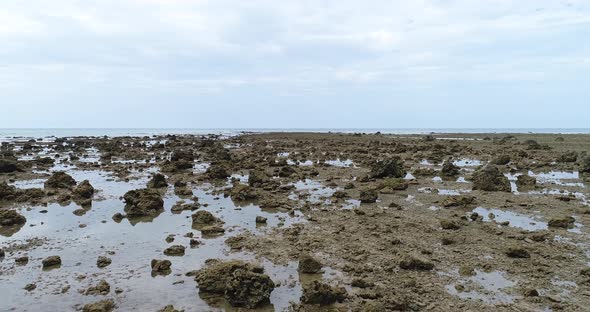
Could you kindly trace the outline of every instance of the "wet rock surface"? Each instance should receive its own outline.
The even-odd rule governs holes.
[[[61,171],[58,171],[51,175],[44,184],[45,188],[61,188],[66,189],[70,188],[75,185],[76,185],[76,181],[73,177],[66,173]]]
[[[588,291],[589,231],[588,174],[584,172],[590,141],[585,135],[546,135],[524,134],[434,134],[427,140],[418,135],[283,133],[251,133],[234,136],[171,135],[110,138],[55,138],[30,142],[15,140],[6,145],[18,170],[0,174],[0,215],[6,214],[6,220],[25,218],[25,222],[0,227],[0,292],[12,300],[0,302],[0,310],[57,311],[81,310],[98,299],[113,300],[96,306],[96,312],[117,309],[123,311],[143,310],[230,311],[254,307],[253,311],[585,311]],[[147,188],[151,178],[165,172],[166,187]],[[44,187],[47,180],[59,180],[62,187]],[[64,172],[74,180],[54,177],[57,172]],[[224,269],[202,273],[218,264]],[[42,261],[59,253],[59,260]],[[199,271],[202,280],[194,280]]]

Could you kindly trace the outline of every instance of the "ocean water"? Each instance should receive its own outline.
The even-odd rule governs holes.
[[[382,129],[374,128],[289,128],[233,129],[220,129],[156,128],[17,128],[10,129],[0,129],[0,142],[18,140],[38,139],[58,137],[93,136],[106,136],[110,137],[127,136],[146,136],[166,134],[188,134],[201,135],[214,134],[228,136],[251,132],[314,132],[361,133],[371,133],[380,132],[386,134],[418,134],[441,133],[535,133],[590,134],[590,128],[474,128],[386,128]]]

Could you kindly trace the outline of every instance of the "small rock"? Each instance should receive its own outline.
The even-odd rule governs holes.
[[[184,256],[186,247],[179,245],[173,245],[164,250],[164,254],[168,256]]]
[[[102,268],[106,267],[112,263],[112,261],[110,258],[103,256],[99,256],[97,260],[97,267]]]
[[[61,258],[58,256],[49,256],[42,261],[42,265],[44,269],[56,266],[60,266],[62,262],[61,263]]]

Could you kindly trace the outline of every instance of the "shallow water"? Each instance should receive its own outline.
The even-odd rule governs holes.
[[[254,260],[254,256],[243,252],[231,252],[224,242],[229,237],[246,232],[259,234],[278,226],[286,226],[305,221],[300,212],[290,215],[285,211],[265,210],[251,203],[236,204],[229,198],[220,197],[212,194],[214,186],[204,185],[192,190],[201,204],[208,203],[200,208],[211,212],[224,221],[225,235],[207,239],[191,228],[191,210],[173,214],[170,209],[180,198],[174,194],[172,188],[168,189],[165,196],[165,211],[152,220],[146,219],[122,220],[119,224],[111,219],[114,213],[123,212],[124,204],[119,198],[127,191],[145,187],[150,172],[135,173],[138,178],[127,182],[119,181],[108,173],[97,171],[67,170],[78,182],[87,179],[99,190],[95,197],[103,200],[94,200],[92,207],[79,217],[72,212],[80,206],[72,202],[66,205],[50,204],[46,207],[38,206],[20,210],[28,222],[11,236],[0,236],[0,246],[27,244],[27,240],[38,238],[46,240],[41,246],[11,253],[1,262],[0,291],[7,300],[0,301],[0,310],[36,311],[43,310],[61,311],[106,298],[114,298],[120,310],[143,310],[154,311],[170,303],[187,311],[213,310],[198,294],[197,286],[191,277],[183,276],[186,272],[201,268],[206,260],[210,258]],[[297,302],[302,293],[295,261],[285,265],[276,265],[261,258],[267,274],[276,282],[280,282],[281,286],[276,288],[271,295],[271,304],[259,310],[284,310],[290,305],[290,301]],[[172,263],[172,275],[152,277],[150,263],[151,259],[169,259]],[[112,286],[108,296],[85,296],[77,291],[94,285],[103,278]],[[41,270],[41,260],[50,255],[59,255],[63,261],[61,267],[48,271]],[[187,247],[185,257],[170,257],[163,254],[164,249],[176,243]],[[19,187],[42,187],[43,178],[25,182],[21,181],[13,183]],[[97,256],[109,256],[113,264],[101,269],[96,266]],[[183,236],[190,231],[202,244],[195,248],[188,248],[190,238]],[[26,266],[16,266],[13,259],[25,255],[31,258]],[[257,225],[255,221],[256,215],[268,218],[266,226]],[[30,293],[22,288],[30,283],[37,283],[37,288]],[[165,240],[168,235],[174,235],[175,241],[169,245]],[[235,310],[222,302],[218,309]],[[60,293],[64,287],[71,287],[65,294]],[[120,294],[115,294],[116,287],[124,291]]]
[[[506,273],[499,271],[486,272],[476,269],[474,275],[466,278],[459,279],[457,283],[446,285],[445,288],[449,293],[464,299],[479,300],[489,304],[498,304],[502,303],[507,304],[513,302],[517,298],[509,293],[510,288],[515,287],[517,283],[508,279],[505,277]],[[458,285],[464,286],[464,290],[460,291],[455,287]],[[454,272],[450,275],[457,276],[458,272]]]

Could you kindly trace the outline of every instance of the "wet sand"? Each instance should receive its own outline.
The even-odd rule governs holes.
[[[157,311],[170,304],[184,311],[234,311],[246,309],[227,295],[202,291],[191,272],[208,267],[209,259],[240,260],[261,266],[275,284],[268,300],[255,305],[254,311],[555,311],[585,311],[590,301],[589,178],[590,135],[514,134],[471,134],[407,135],[300,133],[261,133],[227,137],[182,135],[142,137],[78,137],[30,141],[17,139],[2,145],[0,184],[0,212],[13,211],[27,219],[24,223],[12,214],[3,218],[17,224],[0,226],[0,247],[5,254],[0,260],[0,311],[81,310],[88,304],[111,298],[117,311]],[[163,201],[163,210],[141,217],[124,216],[130,211],[123,196],[129,191],[146,188],[155,173],[163,173],[167,184],[153,190]],[[225,232],[212,235],[191,220],[198,211],[209,211],[215,218],[213,225]],[[77,182],[59,189],[47,185],[46,180],[62,170]],[[309,255],[321,264],[321,270],[314,274],[301,272],[301,255]],[[165,274],[152,274],[151,259],[171,261],[171,270]],[[88,198],[82,198],[76,186],[86,179],[96,191]],[[111,287],[105,294],[87,291],[104,279]],[[183,256],[166,255],[164,250],[175,245],[186,246]],[[42,268],[43,259],[57,254],[62,265]],[[488,181],[484,168],[495,167],[500,176]],[[99,256],[112,260],[106,267],[97,267]],[[326,291],[313,290],[318,281],[326,285]],[[533,185],[527,184],[523,176],[532,177]],[[340,286],[346,295],[336,295]]]

